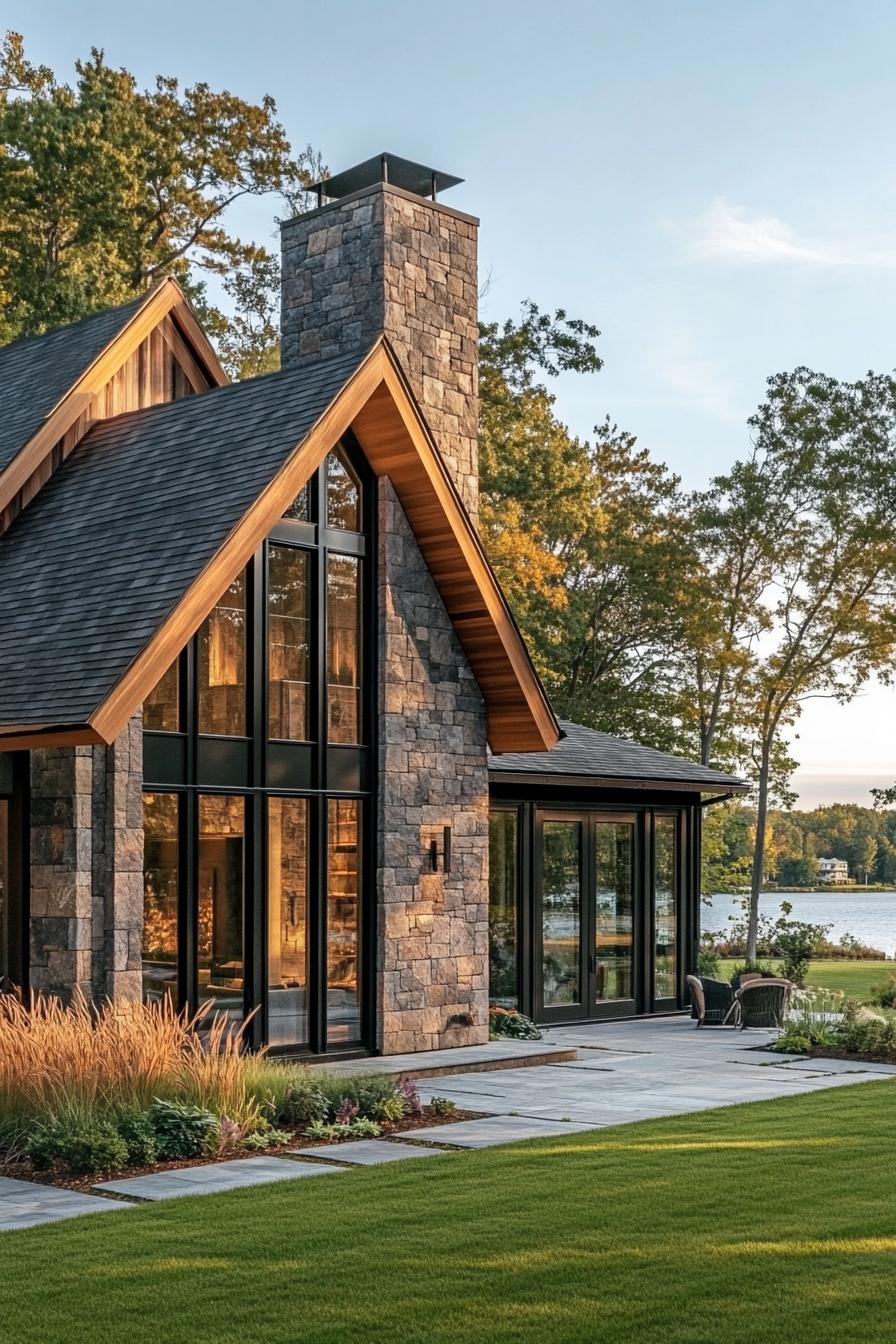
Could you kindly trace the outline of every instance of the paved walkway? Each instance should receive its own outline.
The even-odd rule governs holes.
[[[478,1148],[752,1101],[802,1094],[896,1075],[896,1066],[782,1056],[764,1049],[774,1032],[697,1029],[688,1018],[670,1018],[550,1029],[538,1055],[549,1062],[482,1072],[497,1057],[519,1061],[532,1051],[532,1042],[497,1043],[464,1051],[468,1071],[421,1080],[421,1097],[448,1096],[460,1109],[482,1112],[481,1118],[414,1130],[397,1138],[300,1149],[283,1158],[264,1155],[102,1183],[91,1196],[30,1182],[0,1178],[0,1231],[158,1200],[350,1171],[351,1167],[442,1155],[451,1148]],[[379,1071],[406,1072],[410,1056],[371,1062]],[[353,1073],[366,1066],[353,1060]]]
[[[777,1033],[757,1030],[742,1032],[726,1028],[697,1028],[689,1018],[678,1017],[555,1028],[545,1032],[545,1044],[575,1046],[576,1061],[507,1071],[470,1073],[423,1081],[419,1089],[425,1102],[436,1094],[452,1099],[460,1109],[490,1112],[494,1119],[462,1122],[447,1129],[436,1127],[415,1131],[414,1138],[476,1148],[521,1137],[523,1128],[531,1138],[556,1133],[558,1123],[577,1130],[698,1111],[748,1101],[765,1100],[896,1075],[896,1066],[782,1056],[763,1048]],[[514,1130],[502,1128],[501,1116],[513,1118]]]

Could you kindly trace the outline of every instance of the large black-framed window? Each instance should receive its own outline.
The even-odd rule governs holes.
[[[144,705],[145,859],[144,992],[193,1008],[207,1002],[236,1022],[253,1013],[250,1038],[278,1050],[316,1053],[368,1044],[372,987],[367,950],[372,941],[371,887],[375,666],[374,481],[351,437],[334,449],[228,589]]]

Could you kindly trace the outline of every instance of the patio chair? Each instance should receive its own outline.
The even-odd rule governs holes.
[[[735,994],[739,1007],[739,1024],[742,1030],[748,1027],[758,1028],[783,1027],[786,1011],[793,986],[790,981],[780,978],[762,978],[745,983]]]
[[[731,1016],[736,1003],[734,991],[728,983],[707,977],[696,977],[689,974],[687,981],[692,1000],[692,1016],[696,1017],[698,1026],[709,1025],[725,1025]]]

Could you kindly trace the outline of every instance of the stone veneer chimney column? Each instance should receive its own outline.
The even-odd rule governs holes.
[[[387,182],[379,181],[282,224],[282,362],[284,367],[354,351],[363,352],[384,332],[394,347],[462,497],[474,520],[478,512],[478,343],[477,219]]]
[[[385,1054],[482,1043],[488,1039],[488,784],[485,707],[476,681],[390,481],[379,484],[377,579],[378,603],[376,941],[377,1046]],[[379,180],[380,160],[373,160],[322,186],[340,198],[283,225],[282,361],[288,367],[354,351],[362,355],[383,332],[387,335],[421,405],[443,459],[474,519],[478,513],[477,220],[400,186],[398,181],[425,183],[430,171],[383,155],[390,182]],[[452,827],[452,871],[429,871],[430,843],[441,845],[444,826]]]

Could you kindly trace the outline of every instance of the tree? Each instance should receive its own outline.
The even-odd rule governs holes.
[[[550,317],[528,302],[519,321],[482,327],[480,343],[481,391],[480,465],[483,527],[490,554],[558,711],[587,724],[671,750],[690,748],[689,699],[684,693],[682,661],[686,628],[704,608],[699,598],[699,562],[695,556],[678,479],[637,445],[635,438],[607,420],[596,428],[593,443],[574,437],[555,415],[553,398],[538,376],[568,370],[591,374],[601,368],[595,347],[596,329],[559,311]]]
[[[896,647],[896,385],[891,378],[873,375],[849,385],[802,368],[770,379],[767,399],[751,419],[759,462],[772,462],[783,487],[776,499],[783,516],[774,523],[776,539],[773,573],[765,594],[768,636],[750,680],[757,774],[757,821],[752,873],[747,955],[755,958],[759,895],[764,875],[765,847],[774,753],[782,728],[794,724],[806,699],[822,695],[847,702],[875,670],[887,679]]]
[[[140,90],[130,72],[110,67],[99,49],[77,64],[75,86],[59,83],[51,70],[29,63],[20,36],[9,33],[0,54],[0,341],[33,334],[128,299],[168,274],[178,277],[210,312],[202,277],[220,276],[236,304],[238,319],[225,354],[233,368],[255,355],[263,363],[270,355],[270,330],[259,305],[260,291],[276,282],[276,264],[264,247],[231,236],[224,223],[228,210],[240,197],[272,193],[294,208],[321,163],[309,146],[294,157],[271,97],[254,104],[201,82],[182,89],[176,79],[158,76],[152,89]]]

